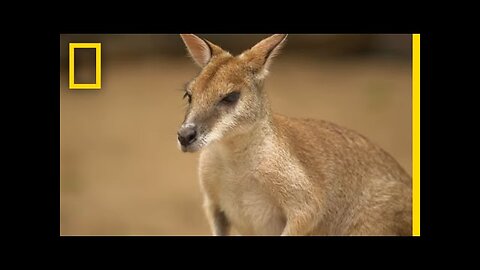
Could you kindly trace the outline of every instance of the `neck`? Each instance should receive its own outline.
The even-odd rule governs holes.
[[[270,115],[269,110],[263,117],[258,120],[251,126],[245,130],[236,134],[227,137],[219,141],[219,145],[227,152],[233,154],[245,154],[250,152],[251,149],[256,150],[264,143],[266,139],[270,138],[274,135],[271,118],[271,113]]]

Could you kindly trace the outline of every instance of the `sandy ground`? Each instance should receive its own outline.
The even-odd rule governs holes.
[[[183,154],[176,147],[176,132],[183,118],[185,103],[182,99],[182,85],[197,73],[197,68],[187,59],[154,57],[147,60],[125,61],[114,61],[103,67],[103,88],[99,91],[67,90],[67,70],[61,70],[60,94],[61,98],[61,235],[208,235],[210,231],[201,206],[202,200],[197,177],[197,166],[198,154]],[[393,155],[411,175],[411,71],[410,62],[386,58],[314,61],[304,58],[299,59],[283,55],[274,64],[265,86],[270,96],[273,109],[286,115],[329,120],[353,129],[365,135]]]

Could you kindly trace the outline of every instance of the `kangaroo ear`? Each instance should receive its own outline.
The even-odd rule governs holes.
[[[276,34],[264,39],[258,43],[250,49],[246,51],[242,54],[242,58],[244,58],[252,68],[258,72],[260,72],[259,76],[263,77],[267,74],[273,58],[278,55],[286,40],[288,34]]]
[[[221,53],[223,50],[218,46],[193,34],[181,34],[180,36],[185,44],[190,55],[197,64],[201,67],[205,67],[214,56]]]

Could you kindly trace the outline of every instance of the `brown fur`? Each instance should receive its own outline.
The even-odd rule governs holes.
[[[185,117],[184,125],[195,124],[198,128],[199,139],[189,147],[181,147],[186,153],[202,150],[199,162],[199,172],[207,216],[215,235],[226,235],[232,225],[242,234],[281,235],[411,235],[411,178],[390,155],[358,133],[325,121],[304,119],[296,119],[272,113],[262,85],[272,60],[284,43],[286,35],[273,35],[235,58],[214,44],[192,35],[181,35],[196,63],[204,63],[202,72],[187,85],[186,91],[192,95],[192,101]],[[231,91],[240,91],[240,100],[235,105],[225,106],[218,102]],[[209,45],[210,51],[191,51],[206,48],[205,44]],[[208,58],[194,59],[199,56]]]

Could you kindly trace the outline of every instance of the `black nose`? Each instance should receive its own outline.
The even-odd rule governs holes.
[[[195,126],[191,125],[193,126],[182,127],[178,132],[178,139],[182,146],[187,146],[194,142],[196,139],[197,134],[196,130],[196,126]]]

